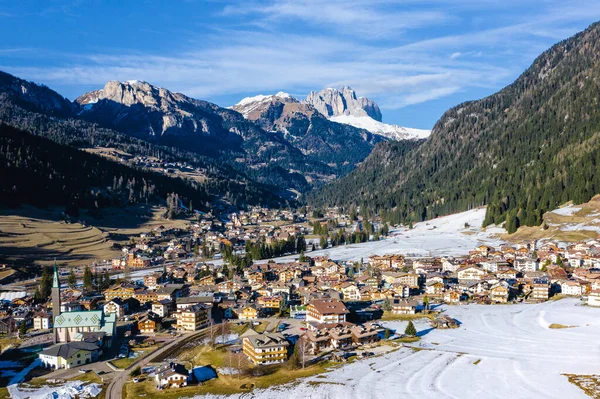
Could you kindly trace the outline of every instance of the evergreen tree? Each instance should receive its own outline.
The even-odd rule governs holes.
[[[92,290],[94,285],[93,282],[93,276],[89,266],[86,266],[84,270],[83,279],[83,286],[84,290],[88,291]]]
[[[69,288],[75,288],[76,284],[76,278],[73,267],[71,267],[67,282]]]
[[[328,241],[327,236],[321,236],[320,239],[320,245],[321,249],[326,249],[328,246]]]
[[[40,299],[42,299],[50,297],[52,288],[53,280],[51,269],[52,268],[44,266],[42,270],[42,275],[40,281],[39,289],[40,293]]]
[[[27,328],[25,320],[22,320],[19,326],[19,336],[21,337],[25,336],[27,332]]]
[[[416,328],[415,327],[412,321],[409,321],[409,322],[405,330],[405,335],[412,337],[416,336],[417,334]]]

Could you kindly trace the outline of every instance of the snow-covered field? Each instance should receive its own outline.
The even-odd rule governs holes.
[[[506,231],[502,228],[490,227],[484,231],[481,227],[485,214],[485,208],[479,208],[447,216],[415,224],[412,230],[406,229],[392,230],[389,237],[382,240],[358,244],[349,244],[308,253],[309,256],[318,256],[327,255],[332,259],[345,261],[366,260],[370,255],[399,254],[411,256],[453,256],[464,255],[481,244],[488,244],[496,247],[502,243],[495,235]],[[279,262],[293,260],[298,255],[276,259]],[[471,226],[466,228],[465,223]]]
[[[431,330],[425,322],[415,323],[422,336],[421,344],[414,344],[419,350],[404,348],[375,358],[358,361],[334,370],[322,376],[311,377],[296,384],[253,392],[252,397],[259,399],[294,398],[364,399],[373,398],[559,398],[587,398],[583,391],[571,384],[563,373],[584,374],[597,374],[600,370],[600,346],[597,339],[600,333],[600,309],[581,306],[578,300],[566,299],[539,304],[446,306],[446,313],[462,323],[460,328],[452,330]],[[406,324],[402,322],[389,322],[387,326],[402,329]],[[573,328],[550,329],[549,325],[555,323],[562,324]]]
[[[99,384],[91,383],[87,383],[79,381],[70,381],[62,385],[53,387],[49,386],[45,386],[34,388],[17,388],[16,386],[9,390],[12,399],[64,399],[87,398],[92,398],[98,396],[102,389]]]

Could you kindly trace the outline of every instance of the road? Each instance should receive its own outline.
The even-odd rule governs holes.
[[[148,364],[150,360],[155,358],[174,349],[190,340],[192,340],[204,334],[207,329],[203,329],[195,332],[186,334],[179,337],[173,341],[131,364],[128,368],[122,371],[116,372],[114,377],[107,388],[106,399],[121,399],[123,396],[123,387],[129,376],[131,371],[137,367],[142,368]]]

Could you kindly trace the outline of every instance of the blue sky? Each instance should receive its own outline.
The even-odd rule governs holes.
[[[0,69],[24,78],[45,84],[71,99],[89,90],[100,88],[109,80],[138,79],[227,107],[246,96],[286,91],[302,99],[311,90],[349,85],[360,95],[373,99],[380,105],[385,122],[430,129],[446,109],[461,102],[491,94],[514,80],[542,51],[600,19],[600,0],[413,0],[401,1],[379,0],[280,0],[258,1],[247,0],[127,1],[0,0]]]

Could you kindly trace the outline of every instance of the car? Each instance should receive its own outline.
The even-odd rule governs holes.
[[[300,330],[303,331],[307,331],[307,328],[303,327],[301,327]]]
[[[90,371],[91,370],[85,369],[79,369],[78,372],[84,374]]]
[[[132,381],[135,383],[138,383],[139,381],[139,379],[138,378],[134,378]]]

